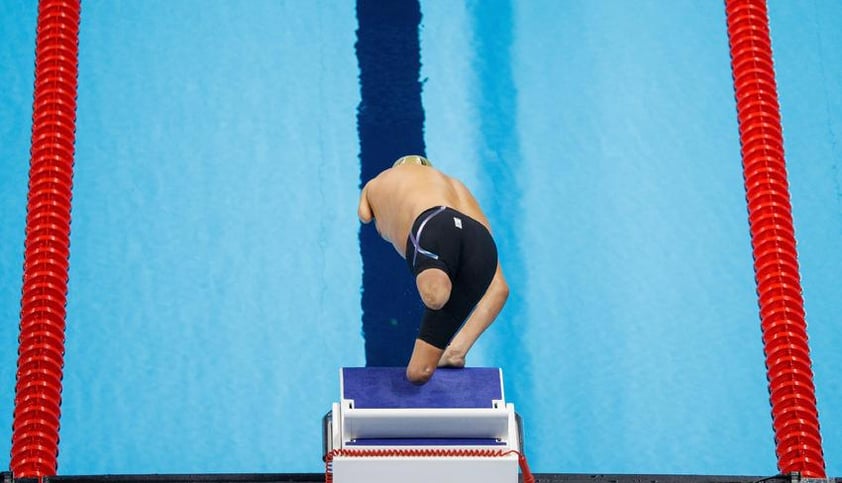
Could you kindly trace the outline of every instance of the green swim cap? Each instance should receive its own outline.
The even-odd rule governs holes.
[[[427,166],[432,167],[432,163],[424,157],[419,155],[408,155],[400,158],[393,164],[393,168],[404,164],[415,164],[421,166]]]

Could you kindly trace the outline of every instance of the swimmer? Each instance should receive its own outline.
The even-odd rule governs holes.
[[[438,367],[464,367],[468,351],[499,314],[508,298],[509,290],[499,263],[496,245],[491,235],[489,223],[474,197],[464,184],[434,168],[425,157],[410,154],[401,158],[366,184],[361,193],[358,215],[363,224],[374,220],[377,231],[406,260],[426,309],[406,372],[407,379],[416,384],[425,384]]]

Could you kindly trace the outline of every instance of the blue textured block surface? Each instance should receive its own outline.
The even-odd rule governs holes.
[[[500,368],[439,368],[427,383],[419,386],[408,381],[405,376],[405,369],[400,367],[370,367],[366,368],[342,368],[342,399],[354,400],[354,408],[493,408],[493,400],[503,400],[503,389]]]

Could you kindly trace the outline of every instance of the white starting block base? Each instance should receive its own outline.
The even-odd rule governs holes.
[[[427,384],[418,387],[406,380],[404,368],[343,368],[340,372],[341,397],[324,421],[325,456],[333,481],[337,483],[475,483],[518,483],[519,455],[522,450],[520,430],[513,404],[505,402],[501,370],[496,368],[439,369]]]
[[[517,455],[512,454],[501,457],[407,457],[395,456],[391,457],[337,456],[333,459],[333,482],[338,483],[360,483],[364,482],[379,483],[446,483],[450,482],[469,483],[494,483],[499,482],[514,483],[518,481],[518,464]]]

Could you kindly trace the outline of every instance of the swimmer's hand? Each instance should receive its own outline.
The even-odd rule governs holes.
[[[466,362],[464,354],[457,354],[455,350],[452,350],[450,346],[448,346],[445,351],[442,355],[438,364],[438,367],[446,367],[463,368]]]

